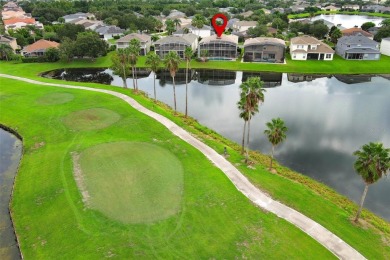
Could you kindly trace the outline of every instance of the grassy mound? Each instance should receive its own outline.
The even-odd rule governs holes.
[[[119,114],[111,110],[106,109],[102,108],[93,108],[74,112],[70,114],[64,118],[64,122],[67,127],[71,129],[80,131],[85,130],[95,130],[105,128],[117,122],[120,118]]]
[[[80,161],[81,171],[85,180],[85,185],[90,197],[88,203],[91,207],[100,211],[104,214],[113,219],[126,223],[144,223],[151,222],[167,218],[178,212],[182,196],[183,182],[183,169],[179,160],[169,151],[156,145],[139,142],[118,142],[102,144],[89,148],[82,153],[80,157]]]
[[[45,95],[37,99],[37,103],[43,105],[57,105],[66,103],[71,101],[74,99],[74,95],[73,95],[69,93],[52,93]]]

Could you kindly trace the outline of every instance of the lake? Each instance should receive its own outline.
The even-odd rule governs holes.
[[[358,203],[364,188],[363,180],[354,172],[353,165],[355,158],[352,153],[370,141],[383,142],[386,147],[390,147],[390,75],[344,75],[256,73],[215,70],[191,70],[189,74],[190,81],[188,86],[189,114],[201,123],[237,143],[241,143],[243,124],[236,104],[239,98],[239,85],[250,76],[260,76],[267,90],[264,104],[260,106],[260,111],[251,122],[250,148],[269,154],[271,147],[264,134],[265,123],[276,117],[282,118],[288,127],[287,140],[275,149],[275,158],[284,165],[326,184]],[[118,86],[122,86],[122,80],[109,70],[101,69],[68,69],[64,70],[48,72],[46,76],[66,80],[100,82]],[[383,178],[378,182],[371,185],[365,202],[366,207],[390,221],[390,178]],[[172,80],[168,72],[160,72],[156,77],[157,99],[173,107],[173,99]],[[177,106],[179,111],[183,112],[185,108],[185,70],[180,70],[176,77]],[[138,77],[139,88],[148,93],[151,98],[153,94],[153,73],[140,69]],[[128,86],[132,88],[132,79],[127,79]]]
[[[0,199],[0,259],[21,259],[20,251],[19,250],[9,212],[9,203],[15,176],[22,152],[22,142],[13,135],[6,131],[0,128]]]
[[[356,26],[361,27],[362,24],[366,22],[372,22],[376,24],[376,26],[380,25],[380,24],[384,19],[385,18],[370,16],[358,15],[354,15],[332,14],[321,14],[321,15],[313,17],[311,21],[317,21],[315,20],[323,19],[328,21],[336,25],[340,24],[347,29]]]

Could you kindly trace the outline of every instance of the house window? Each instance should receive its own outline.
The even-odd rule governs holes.
[[[275,59],[275,54],[268,54],[268,58],[271,59]]]
[[[331,54],[326,54],[326,59],[330,59],[331,58]]]
[[[296,56],[296,55],[294,55],[293,57],[295,60]]]
[[[311,46],[311,50],[315,50],[316,48],[316,46]]]
[[[302,56],[304,60],[306,57],[305,55]]]

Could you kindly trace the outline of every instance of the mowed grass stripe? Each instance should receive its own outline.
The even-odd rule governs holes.
[[[0,121],[18,130],[25,140],[25,153],[16,181],[16,185],[12,207],[17,231],[21,241],[21,248],[26,259],[73,259],[77,258],[92,259],[108,257],[129,258],[178,258],[182,259],[217,258],[274,258],[311,259],[315,257],[323,259],[335,258],[330,252],[297,228],[272,214],[263,212],[248,201],[242,194],[238,192],[229,180],[198,151],[172,134],[166,128],[144,115],[136,111],[119,99],[102,94],[75,90],[65,90],[76,98],[70,102],[44,109],[35,100],[46,94],[58,92],[59,88],[43,87],[13,80],[0,78],[1,91],[9,97],[0,102]],[[84,208],[81,195],[73,178],[71,152],[81,153],[89,148],[105,143],[117,142],[144,142],[153,144],[167,150],[178,158],[183,168],[183,194],[180,211],[172,216],[160,221],[148,224],[127,224],[109,218],[97,210]],[[90,131],[73,131],[63,125],[62,119],[71,113],[87,109],[96,108],[97,104],[120,115],[121,119],[106,128]],[[45,145],[37,149],[33,149],[35,143],[44,141]],[[61,176],[62,172],[68,187],[65,192]],[[75,216],[72,206],[76,207],[78,219]],[[65,194],[69,194],[70,201]]]

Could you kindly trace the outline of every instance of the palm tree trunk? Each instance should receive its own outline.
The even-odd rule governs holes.
[[[188,70],[189,62],[187,59],[186,75],[186,102],[185,113],[185,117],[187,117],[188,113]]]
[[[245,142],[245,138],[246,126],[247,122],[248,121],[244,120],[244,127],[243,131],[242,144],[241,154],[243,155],[244,154]]]
[[[154,98],[156,103],[156,88],[155,84],[156,78],[156,72],[154,72]]]
[[[133,86],[134,91],[136,92],[135,81],[134,70],[134,66],[132,66],[132,72]]]
[[[250,129],[250,125],[251,115],[249,115],[248,124],[247,140],[246,147],[246,155],[245,162],[248,163],[249,157],[249,143]]]
[[[272,170],[273,159],[274,153],[274,145],[272,145],[271,155],[271,159],[270,168]]]
[[[361,199],[360,206],[354,221],[357,222],[360,216],[363,206],[366,195],[367,195],[368,187],[369,184],[366,183],[364,191]]]
[[[137,76],[136,65],[135,67],[135,75],[136,89],[138,93],[138,81]]]
[[[127,85],[126,78],[127,80],[125,66],[123,66],[123,78],[122,76],[123,84],[124,88],[127,89]]]
[[[174,98],[174,109],[176,115],[176,99],[175,84],[175,78],[173,75],[172,79],[173,77],[173,84]]]

